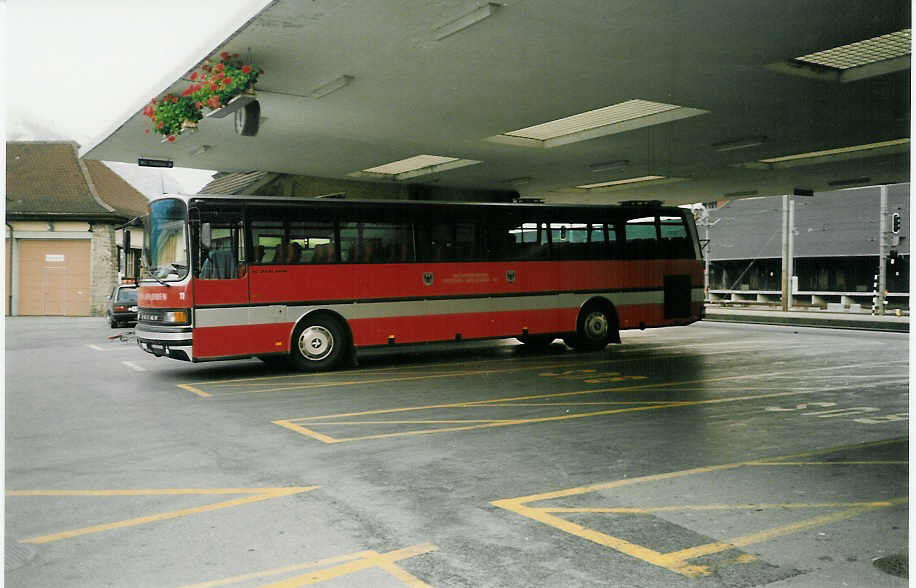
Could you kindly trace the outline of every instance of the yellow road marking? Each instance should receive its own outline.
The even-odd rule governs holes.
[[[429,373],[411,376],[396,376],[377,378],[361,379],[327,382],[305,383],[269,388],[255,389],[232,392],[219,393],[217,397],[224,397],[247,394],[278,392],[293,390],[302,390],[351,386],[398,382],[404,382],[456,377],[464,377],[478,375],[486,375],[503,374],[557,367],[558,366],[526,366],[498,369],[485,368],[470,370],[453,371],[429,374]],[[567,366],[571,364],[561,364]]]
[[[646,514],[679,510],[717,510],[757,508],[779,508],[787,505],[723,505],[675,506],[613,509],[591,508],[534,507],[529,504],[643,483],[663,481],[688,476],[735,469],[746,466],[787,465],[800,458],[907,442],[907,437],[889,440],[845,446],[772,458],[697,468],[616,481],[520,497],[493,501],[493,505],[526,517],[649,563],[689,577],[710,574],[710,567],[689,564],[690,559],[750,545],[800,531],[807,528],[823,525],[854,517],[881,508],[887,508],[907,502],[907,497],[899,497],[888,500],[849,503],[797,504],[788,508],[851,508],[720,542],[712,543],[670,553],[661,553],[652,549],[575,524],[555,515],[559,513],[603,513]],[[837,464],[850,462],[814,462],[818,465],[829,463]],[[882,462],[865,462],[871,464]]]
[[[908,502],[908,497],[898,497],[887,501],[880,501],[838,512],[811,518],[794,523],[727,540],[722,542],[717,542],[665,554],[664,558],[672,565],[682,566],[689,560],[699,557],[746,546],[770,540],[777,537],[795,533],[808,528],[825,525],[854,517],[881,508],[886,508]]]
[[[280,376],[263,376],[213,381],[204,381],[177,385],[181,387],[188,386],[192,387],[205,385],[214,387],[243,385],[255,382],[273,382],[287,380],[356,375],[375,374],[382,374],[394,372],[400,374],[408,370],[422,370],[424,374],[436,377],[451,374],[465,375],[466,371],[455,370],[455,364],[452,362],[410,366],[406,368],[402,367],[373,368],[335,372],[298,373]],[[528,360],[519,360],[514,363],[524,363],[514,369],[546,369],[556,367],[590,365],[598,363],[607,363],[611,360],[568,361],[556,364],[539,364],[540,358]],[[490,364],[498,363],[493,360],[482,360],[475,362],[462,362],[463,367],[478,365],[482,367],[475,371],[490,373]],[[429,369],[439,367],[451,367],[448,372],[435,372],[430,374]]]
[[[533,365],[527,365],[510,368],[496,369],[489,366],[494,360],[484,360],[480,362],[472,362],[466,365],[477,363],[484,366],[474,370],[452,371],[436,373],[426,373],[414,376],[394,376],[387,378],[363,379],[328,382],[302,383],[277,387],[211,394],[200,390],[200,385],[223,386],[244,384],[252,382],[285,380],[299,378],[325,377],[339,375],[334,373],[296,374],[284,376],[267,376],[207,382],[198,382],[191,384],[178,384],[181,388],[203,397],[224,397],[245,394],[279,392],[294,390],[349,386],[376,383],[385,383],[487,374],[511,373],[536,369],[549,369],[599,364],[606,365],[638,361],[643,358],[634,358],[618,359],[614,358],[591,361],[568,361],[552,364],[537,364],[537,360],[532,360]],[[403,368],[378,368],[357,371],[358,375],[392,372],[403,373]],[[705,354],[714,355],[736,353],[744,350],[729,349],[730,350]],[[653,360],[681,357],[682,353],[662,356],[652,357]],[[408,369],[428,370],[430,366],[416,366]],[[442,363],[434,366],[445,366],[450,364]],[[832,367],[816,369],[839,369]],[[882,365],[896,362],[886,362]]]
[[[744,510],[799,509],[813,509],[858,507],[879,508],[894,506],[894,501],[878,501],[827,503],[787,503],[765,504],[721,504],[699,505],[684,505],[649,507],[586,507],[582,508],[570,507],[540,508],[543,512],[562,514],[590,513],[599,514],[651,514],[667,512],[691,512],[714,511]]]
[[[251,494],[248,496],[211,504],[102,524],[22,539],[20,543],[43,544],[79,536],[150,523],[262,501],[274,498],[289,496],[317,489],[318,485],[306,487],[264,488],[242,489],[238,488],[212,489],[161,489],[139,490],[30,490],[8,491],[6,496],[139,496]]]
[[[324,568],[294,577],[260,586],[262,588],[296,588],[329,580],[371,568],[379,568],[413,588],[427,587],[428,585],[395,564],[397,561],[438,550],[437,546],[430,544],[422,544],[385,553],[380,553],[373,551],[363,551],[312,562],[241,575],[226,579],[184,586],[181,588],[212,588],[309,569]]]
[[[212,395],[197,388],[189,384],[178,384],[178,387],[204,398],[212,396]]]
[[[337,425],[344,418],[439,409],[490,407],[496,406],[511,407],[517,401],[567,397],[612,392],[632,392],[706,382],[722,381],[754,377],[760,375],[741,375],[707,379],[698,381],[670,382],[613,387],[590,390],[514,397],[413,407],[406,407],[310,417],[274,420],[272,423],[328,444],[416,435],[449,433],[480,429],[560,421],[668,408],[728,403],[818,393],[824,390],[804,390],[693,401],[652,401],[636,406],[581,413],[568,414],[522,419],[508,419],[485,422],[478,420],[464,420],[456,422],[475,423],[459,426],[416,430],[343,438],[336,438],[313,430],[303,425]],[[841,369],[850,366],[831,366],[798,371],[810,371],[829,369]],[[426,422],[421,421],[400,421],[401,424]],[[379,424],[379,421],[370,421],[365,424]]]

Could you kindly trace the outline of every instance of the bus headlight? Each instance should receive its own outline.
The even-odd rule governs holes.
[[[187,324],[189,321],[189,312],[186,310],[177,310],[175,311],[167,311],[162,313],[162,322],[172,324]]]
[[[140,309],[138,318],[142,322],[151,324],[172,325],[189,325],[190,321],[191,313],[189,309],[168,310],[150,309]]]

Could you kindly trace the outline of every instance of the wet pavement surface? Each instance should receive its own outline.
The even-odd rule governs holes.
[[[906,586],[906,579],[893,575],[907,549],[908,339],[905,334],[717,323],[623,333],[623,343],[600,352],[578,353],[559,343],[536,353],[508,340],[361,352],[358,368],[316,375],[271,369],[257,360],[196,364],[153,358],[130,344],[109,341],[105,319],[11,318],[6,322],[6,586],[60,586],[696,586]]]

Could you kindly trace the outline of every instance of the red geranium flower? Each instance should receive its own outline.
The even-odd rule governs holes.
[[[251,72],[251,67],[248,65],[244,65],[241,69],[241,71],[245,74],[249,74],[247,73]]]
[[[170,142],[174,142],[175,140],[175,136],[173,135],[169,135],[168,137],[168,141]]]
[[[191,73],[190,78],[192,81],[197,79],[198,75],[198,73],[199,72],[195,71]]]

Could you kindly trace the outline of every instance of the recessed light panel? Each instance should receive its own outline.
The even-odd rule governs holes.
[[[349,174],[350,176],[375,177],[397,180],[403,180],[480,163],[482,161],[424,154],[366,169]]]
[[[900,31],[818,52],[795,58],[799,61],[844,70],[874,63],[911,54],[911,29],[904,29]]]
[[[706,113],[708,111],[638,99],[634,99],[617,104],[511,131],[487,139],[491,141],[524,146],[548,148],[668,122]]]
[[[389,175],[394,175],[423,168],[457,161],[460,158],[429,155],[419,155],[412,157],[362,170],[364,172]]]

